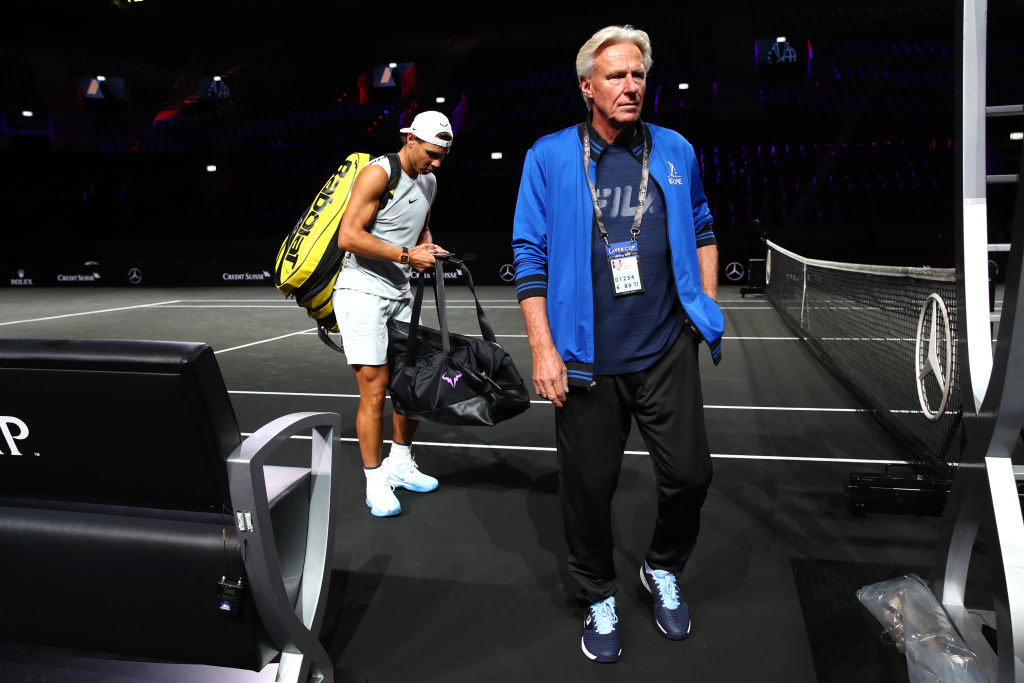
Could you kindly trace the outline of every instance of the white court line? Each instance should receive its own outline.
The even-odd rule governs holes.
[[[876,411],[866,408],[837,408],[815,407],[779,406],[752,406],[736,405],[704,404],[704,409],[715,410],[779,411],[784,412],[861,413],[871,413]],[[329,393],[260,391],[250,390],[230,390],[228,394],[275,396],[288,396],[330,398],[359,399],[359,394]],[[894,414],[921,414],[920,409],[889,409],[885,411]],[[545,405],[552,405],[548,400],[531,400],[530,404]],[[390,400],[390,396],[386,396],[386,400]]]
[[[192,303],[184,303],[164,304],[163,307],[170,308],[276,308],[284,310],[290,310],[298,306],[293,302],[283,302],[277,303],[260,300],[256,301],[242,301],[218,300],[224,302],[219,304],[217,300],[197,300]],[[720,310],[772,310],[771,306],[721,306]],[[497,309],[512,309],[519,310],[520,306],[515,303],[505,305],[507,301],[497,305],[493,302],[484,308],[488,310]],[[448,300],[447,309],[475,309],[475,305],[468,301],[465,306]]]
[[[800,337],[743,337],[725,336],[722,340],[729,341],[777,341],[781,340],[788,341],[799,341]],[[528,334],[502,334],[496,333],[495,336],[499,338],[528,338]],[[480,333],[459,333],[465,336],[476,337],[481,337]]]
[[[218,354],[249,347],[282,339],[292,336],[308,333],[311,330],[303,330],[279,336],[249,343],[216,351],[213,353]],[[313,328],[314,333],[317,328]]]
[[[738,336],[724,336],[722,341],[798,341],[801,339],[795,336],[777,337]],[[527,334],[497,334],[496,332],[495,337],[514,338],[528,338]],[[461,333],[467,336],[480,337],[480,334],[466,333]]]
[[[761,337],[739,336],[725,336],[722,340],[729,341],[799,341],[800,337]],[[500,334],[496,333],[495,337],[502,338],[528,338],[527,334]],[[480,333],[459,333],[465,336],[476,337],[481,337]],[[317,329],[311,329],[297,334],[315,334]]]
[[[724,336],[723,341],[777,341],[781,340],[788,341],[800,341],[799,337],[792,336],[786,337],[769,337],[747,336]]]
[[[800,341],[799,337],[792,336],[780,337],[737,336],[736,336],[722,336],[723,341]],[[522,338],[527,338],[527,334],[496,334],[495,337]],[[465,335],[480,337],[479,333],[474,335]]]
[[[753,455],[731,454],[718,454],[712,453],[711,458],[728,459],[773,461],[810,462],[821,462],[855,464],[879,464],[910,465],[908,461],[903,460],[873,459],[849,458],[830,458],[787,456],[773,456]]]
[[[916,342],[916,339],[912,338],[848,338],[824,337],[820,341],[827,341],[831,342],[836,341],[861,341],[884,342]]]
[[[316,327],[308,330],[304,330],[217,351],[214,353],[222,353],[282,339],[292,336],[304,334],[317,334]],[[750,336],[724,336],[722,341],[801,341],[800,337],[790,336],[768,337]],[[891,339],[849,338],[827,338],[826,341],[838,342],[847,341],[860,341],[913,342],[913,339]],[[528,338],[527,334],[495,334],[496,337],[509,339],[520,338]],[[466,336],[475,337],[482,337],[477,333],[462,333]],[[0,323],[1,325],[11,323]]]
[[[248,303],[241,305],[217,304],[207,305],[203,303],[164,305],[161,307],[168,308],[234,308],[238,309],[249,308],[272,308],[291,311],[298,307],[294,302],[274,303],[266,303],[265,301],[263,305]],[[493,305],[487,306],[488,310],[493,309],[514,309],[518,310],[521,307],[517,304],[512,305]],[[453,305],[449,302],[447,309],[476,309],[475,305]]]
[[[759,410],[782,411],[830,412],[850,412],[854,413],[863,412],[871,412],[866,409],[858,408],[832,408],[810,407],[785,407],[763,406],[741,406],[705,404],[703,408],[708,409],[735,410]]]
[[[909,461],[899,460],[846,458],[801,457],[797,456],[771,456],[747,454],[724,454],[712,453],[711,458],[740,460],[806,462],[856,464],[884,464],[909,465]],[[519,446],[495,444],[477,444],[432,442],[416,440],[416,445],[444,448],[457,448],[495,450],[508,450],[542,452],[556,452],[556,447],[532,446]],[[626,450],[623,455],[649,455],[649,451],[633,450]],[[354,437],[338,437],[339,442],[358,443],[358,439]],[[289,438],[300,440],[311,440],[313,436],[301,435],[294,435]],[[248,437],[252,434],[243,432],[242,436]],[[391,440],[383,440],[384,444],[390,444]]]
[[[214,354],[219,354],[240,349],[275,341],[298,335],[311,334],[317,334],[317,328],[309,328],[311,329],[302,330],[274,337],[256,341],[228,348],[215,351]],[[526,337],[526,335],[495,335],[499,337],[516,336]],[[473,336],[481,336],[478,334]]]
[[[281,392],[259,391],[235,390],[228,390],[229,394],[259,395],[280,396],[322,397],[331,398],[359,398],[358,394],[317,393],[297,392]]]
[[[331,398],[358,399],[361,397],[357,394],[339,394],[319,393],[285,392],[253,391],[233,390],[227,393],[232,394],[258,395],[281,396],[289,396],[312,397]],[[548,400],[531,400],[530,403],[539,405],[550,404]],[[385,400],[391,400],[391,396],[387,395]]]
[[[704,409],[739,410],[799,411],[808,412],[849,412],[853,413],[870,412],[869,410],[860,408],[837,408],[748,406],[704,404]],[[237,390],[230,390],[228,394],[276,396],[288,396],[309,397],[359,399],[359,394],[296,392],[284,392]],[[545,405],[552,405],[546,400],[531,400],[531,404]],[[897,412],[920,412],[918,411],[893,411]]]
[[[39,322],[64,318],[113,312],[149,307],[163,306],[175,303],[180,300],[173,300],[166,302],[159,302],[122,307],[90,311],[86,311],[38,318],[10,321],[0,323],[0,326],[27,323]]]
[[[289,306],[293,306],[298,305],[292,300],[281,297],[276,299],[219,299],[215,298],[209,299],[183,299],[177,300],[172,303],[280,303]],[[480,299],[480,303],[516,303],[516,301],[511,299],[494,300]],[[473,300],[449,299],[447,303],[473,303]],[[433,296],[423,300],[433,302]]]

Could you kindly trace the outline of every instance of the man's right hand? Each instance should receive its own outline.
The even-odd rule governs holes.
[[[568,388],[567,369],[563,360],[557,351],[552,345],[545,349],[533,351],[533,379],[535,390],[540,397],[549,400],[557,407],[563,407],[567,399]]]
[[[533,380],[536,392],[540,397],[550,401],[557,407],[562,407],[566,402],[568,390],[567,368],[552,339],[546,309],[546,297],[535,296],[520,300],[533,360]]]

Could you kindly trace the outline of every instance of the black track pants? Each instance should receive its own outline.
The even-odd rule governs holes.
[[[556,410],[556,434],[560,472],[561,507],[569,554],[569,570],[580,583],[586,598],[592,603],[615,594],[611,505],[619,476],[624,448],[634,416],[652,459],[658,491],[657,523],[646,558],[651,567],[678,572],[683,569],[695,545],[699,530],[699,514],[712,478],[711,459],[704,426],[703,403],[698,366],[698,342],[689,331],[684,331],[665,355],[646,370],[628,374],[596,377],[596,386],[589,390],[572,388],[564,407]]]

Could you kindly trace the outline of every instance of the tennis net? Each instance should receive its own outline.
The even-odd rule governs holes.
[[[961,423],[961,404],[957,368],[957,291],[954,270],[849,264],[805,258],[768,241],[765,296],[817,358],[876,416],[882,425],[906,447],[908,460],[923,474],[948,476],[959,460],[959,434]]]

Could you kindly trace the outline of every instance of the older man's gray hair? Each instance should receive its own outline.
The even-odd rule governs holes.
[[[643,60],[645,73],[649,72],[653,63],[650,39],[647,32],[634,28],[630,25],[610,26],[601,29],[592,35],[579,50],[576,60],[576,70],[578,79],[590,79],[593,73],[595,55],[603,46],[625,43],[632,43],[640,50]],[[588,111],[592,108],[592,101],[583,95]]]

